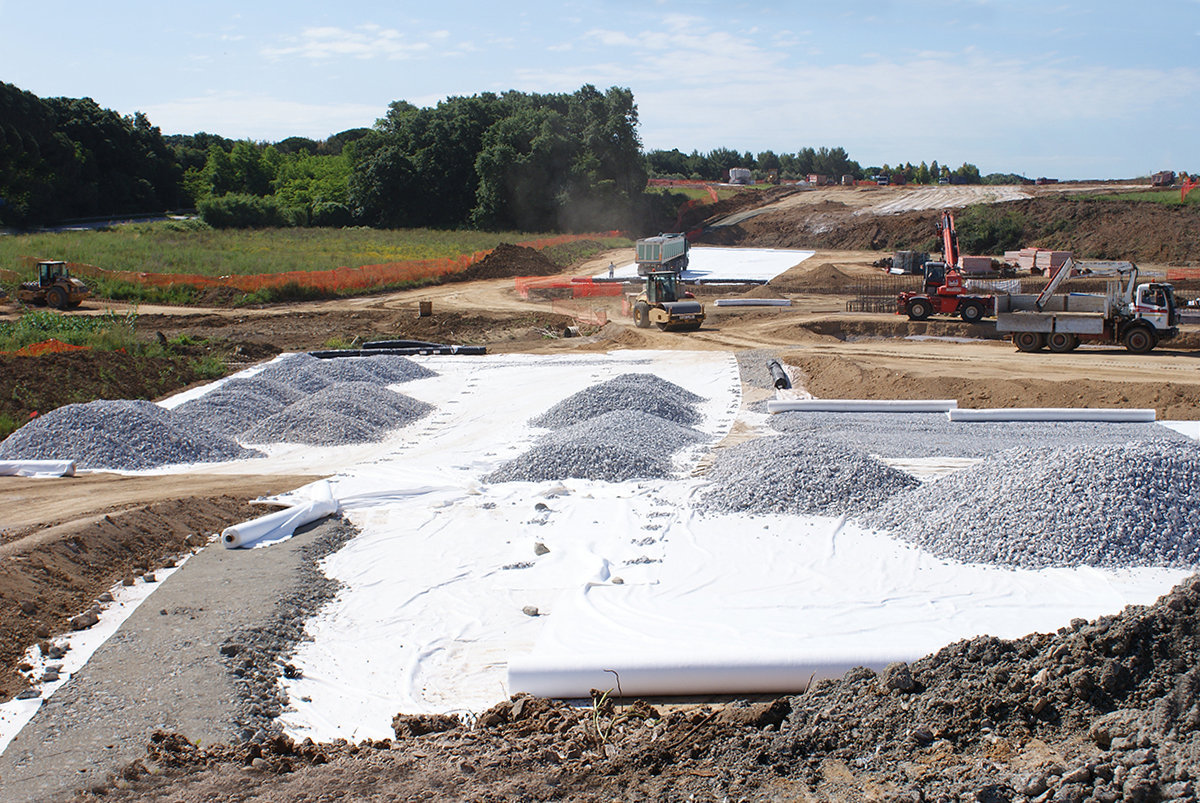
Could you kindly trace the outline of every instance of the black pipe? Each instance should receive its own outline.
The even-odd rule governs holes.
[[[328,359],[344,357],[367,357],[385,355],[409,356],[418,355],[454,355],[475,356],[487,354],[485,346],[466,346],[430,344],[422,347],[357,349],[330,350],[309,352],[309,355],[321,359]]]
[[[787,389],[791,387],[790,381],[787,374],[780,363],[776,360],[771,360],[767,362],[767,366],[774,380],[774,387],[777,389]]]

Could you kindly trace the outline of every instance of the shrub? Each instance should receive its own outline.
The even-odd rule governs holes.
[[[289,225],[288,215],[279,206],[274,198],[232,193],[203,200],[199,205],[200,216],[206,224],[216,229],[237,228],[262,228],[279,227]]]

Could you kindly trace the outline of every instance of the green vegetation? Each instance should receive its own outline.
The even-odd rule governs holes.
[[[1152,190],[1130,192],[1098,193],[1075,196],[1076,200],[1120,201],[1127,202],[1156,203],[1174,206],[1186,205],[1191,206],[1200,206],[1200,189],[1191,191],[1183,202],[1180,198],[1181,192],[1179,188],[1174,189]]]
[[[112,271],[197,274],[210,277],[300,271],[314,271],[422,259],[440,259],[492,249],[502,242],[512,243],[535,239],[542,235],[525,232],[448,231],[427,229],[381,230],[367,228],[321,229],[216,230],[202,224],[184,226],[172,222],[123,225],[106,230],[29,234],[0,237],[0,266],[18,270],[20,258],[55,259],[93,265]]]
[[[1007,250],[1016,250],[1024,247],[1028,222],[1025,215],[1017,211],[1003,211],[992,205],[975,205],[965,209],[955,217],[955,224],[961,252],[965,254],[1000,254]]]
[[[134,331],[137,317],[136,313],[120,316],[110,312],[97,317],[61,314],[47,311],[35,311],[26,313],[15,322],[0,322],[0,351],[15,351],[23,347],[53,339],[72,345],[89,347],[98,350],[110,351],[135,348]]]
[[[228,374],[228,367],[210,343],[185,336],[141,342],[136,338],[137,314],[117,315],[110,313],[101,316],[63,315],[47,311],[28,312],[15,322],[0,323],[0,441],[37,413],[44,413],[66,404],[87,402],[100,398],[151,399],[194,382],[212,380]],[[52,339],[89,349],[71,354],[69,362],[48,363],[54,356],[22,356],[6,353]]]

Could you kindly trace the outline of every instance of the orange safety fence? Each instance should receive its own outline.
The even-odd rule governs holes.
[[[1200,279],[1200,268],[1168,268],[1166,272],[1167,281],[1170,282],[1193,279]]]
[[[79,263],[68,263],[69,270],[76,276],[114,279],[136,284],[159,286],[187,285],[199,288],[230,287],[249,293],[265,288],[293,285],[325,292],[353,289],[364,289],[432,279],[461,272],[485,258],[492,249],[454,257],[435,259],[408,260],[350,268],[346,267],[323,271],[299,271],[246,275],[230,275],[214,277],[191,274],[168,274],[126,271],[110,271],[96,266]],[[621,232],[611,231],[602,233],[563,235],[520,242],[515,244],[537,250],[586,239],[621,237]],[[38,261],[27,256],[24,260],[30,267]]]
[[[1198,187],[1200,187],[1200,183],[1189,178],[1189,179],[1184,182],[1181,188],[1181,204],[1185,201],[1189,192]]]
[[[552,305],[553,313],[567,315],[574,318],[577,322],[597,326],[602,326],[608,323],[608,317],[605,310],[587,307],[570,301],[562,300],[555,300]]]
[[[6,354],[12,354],[18,356],[40,356],[44,354],[68,352],[84,350],[90,350],[89,346],[74,345],[65,343],[55,339],[52,339],[29,345],[12,352],[0,352]]]
[[[528,299],[532,296],[546,298],[575,298],[588,297],[619,296],[624,292],[622,283],[614,282],[597,283],[590,277],[515,277],[514,288],[522,298]]]

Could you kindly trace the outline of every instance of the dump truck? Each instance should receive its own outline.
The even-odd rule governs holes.
[[[704,307],[689,293],[680,291],[677,274],[672,271],[658,271],[647,274],[645,288],[634,300],[632,311],[635,325],[640,328],[648,328],[652,322],[662,330],[673,329],[688,331],[698,330],[705,319]]]
[[[1046,348],[1055,353],[1071,352],[1084,342],[1119,343],[1132,353],[1147,353],[1160,342],[1177,336],[1180,317],[1172,285],[1159,282],[1137,283],[1139,269],[1131,262],[1079,262],[1069,259],[1050,280],[1040,294],[1010,294],[996,296],[996,330],[1011,335],[1014,345],[1022,352],[1035,352]],[[1105,294],[1058,293],[1058,288],[1074,277],[1106,279]]]
[[[639,239],[636,243],[636,259],[638,276],[645,276],[653,272],[671,271],[678,274],[687,268],[689,260],[689,244],[684,234],[660,234],[654,237]]]
[[[71,276],[65,261],[42,261],[37,264],[38,279],[20,284],[17,293],[17,299],[22,302],[60,310],[78,307],[82,301],[91,296],[90,290],[82,281]]]

